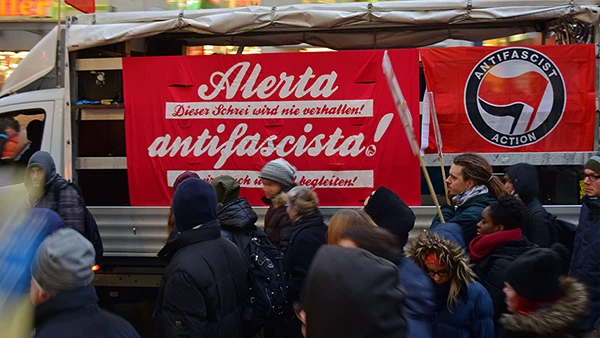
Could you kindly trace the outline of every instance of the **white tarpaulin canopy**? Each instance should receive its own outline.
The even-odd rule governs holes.
[[[145,12],[131,12],[79,15],[74,17],[68,32],[68,47],[70,51],[165,33],[189,33],[180,37],[191,44],[259,45],[292,45],[302,43],[336,49],[415,47],[433,44],[449,38],[476,41],[543,29],[541,24],[556,19],[570,17],[586,23],[597,23],[600,13],[600,1],[554,0],[408,0],[389,2],[292,5],[279,7],[250,7],[185,11]]]
[[[185,40],[187,45],[269,46],[306,44],[335,49],[360,49],[414,47],[426,46],[448,39],[478,41],[544,29],[548,23],[560,19],[575,19],[585,23],[597,24],[600,13],[600,0],[408,0],[389,2],[291,5],[278,7],[249,7],[187,11],[131,12],[78,15],[69,19],[66,31],[66,49],[73,51],[136,39],[166,34],[169,38]],[[54,68],[48,65],[54,60],[47,57],[54,52],[47,50],[56,39],[56,30],[43,39],[44,48],[36,46],[10,77],[0,92],[0,96],[13,93],[45,75]],[[40,63],[43,52],[49,62]]]

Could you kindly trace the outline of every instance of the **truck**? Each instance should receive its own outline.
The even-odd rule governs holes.
[[[241,54],[255,46],[261,46],[264,51],[297,51],[311,46],[333,50],[386,49],[429,46],[450,39],[476,41],[532,32],[569,35],[568,25],[589,28],[597,51],[600,38],[598,25],[600,6],[598,1],[529,0],[509,1],[487,0],[414,0],[416,1],[290,5],[279,7],[253,7],[180,11],[107,13],[70,16],[41,40],[8,78],[0,92],[0,117],[14,117],[25,131],[32,120],[43,121],[43,130],[40,135],[20,135],[31,140],[36,137],[41,140],[40,149],[49,152],[55,160],[59,174],[80,186],[87,205],[97,221],[104,244],[104,255],[96,274],[95,285],[106,300],[129,302],[154,299],[164,267],[156,256],[167,237],[167,207],[132,207],[129,199],[125,145],[122,64],[124,58],[173,55],[185,55],[192,46],[234,46],[236,53]],[[549,212],[576,224],[579,212],[579,180],[577,172],[593,152],[576,153],[519,153],[485,154],[497,174],[514,163],[527,162],[538,167],[545,182],[545,198]],[[0,199],[3,206],[13,206],[26,196],[22,175],[25,163],[16,163],[0,173]],[[417,220],[413,237],[426,230],[435,213],[427,191],[422,190],[424,206],[413,207]],[[439,177],[439,159],[434,155],[425,155],[425,161],[437,186],[436,191],[443,194],[442,181]],[[0,222],[5,223],[15,211],[14,207],[0,208]],[[598,150],[598,111],[596,111],[594,150]],[[266,207],[256,206],[260,227]],[[322,208],[327,219],[339,208]],[[444,155],[444,163],[452,163],[453,154]],[[596,88],[599,81],[598,63],[596,58]]]

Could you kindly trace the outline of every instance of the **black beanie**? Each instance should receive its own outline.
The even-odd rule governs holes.
[[[537,301],[547,301],[555,297],[560,285],[558,281],[566,261],[562,255],[567,252],[563,245],[559,244],[555,244],[550,248],[537,248],[526,252],[511,264],[507,270],[505,276],[505,281],[511,285],[518,295],[527,299]]]
[[[379,227],[386,229],[395,235],[398,241],[399,247],[403,248],[406,244],[408,240],[409,232],[413,229],[416,218],[413,212],[401,199],[398,195],[389,189],[383,186],[378,188],[370,198],[364,210],[373,220]]]
[[[217,200],[214,188],[208,183],[201,179],[195,178],[189,178],[180,183],[175,191],[172,203],[172,208],[176,223],[177,228],[182,232],[204,224],[210,221],[217,220]]]

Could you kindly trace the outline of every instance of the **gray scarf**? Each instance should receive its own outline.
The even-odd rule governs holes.
[[[452,198],[452,200],[456,205],[460,206],[467,202],[470,199],[476,196],[489,193],[488,192],[488,188],[484,185],[479,185],[465,191]]]

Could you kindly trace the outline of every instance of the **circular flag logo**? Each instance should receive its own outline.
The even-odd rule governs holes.
[[[513,148],[533,144],[547,136],[558,124],[563,115],[566,104],[566,93],[564,81],[560,71],[550,58],[536,50],[520,47],[509,47],[493,52],[482,59],[474,68],[469,76],[465,88],[465,108],[470,122],[476,131],[489,142],[502,147]]]

